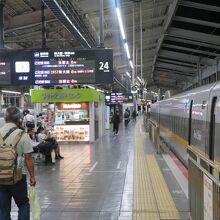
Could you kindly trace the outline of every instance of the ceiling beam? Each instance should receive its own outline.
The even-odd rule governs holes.
[[[189,73],[187,72],[191,73],[196,72],[197,69],[195,68],[190,68],[186,67],[173,64],[160,62],[157,62],[156,65],[158,68],[166,68],[171,70],[178,71],[185,73]]]
[[[5,20],[5,33],[21,29],[30,28],[30,27],[38,25],[42,23],[41,18],[42,14],[41,10],[39,10],[34,12],[21,14],[22,15],[17,15],[13,17],[6,17],[9,18]],[[46,22],[50,21],[57,21],[57,20],[53,14],[49,9],[46,9],[45,12],[45,16]]]
[[[189,39],[200,42],[204,42],[207,43],[207,42],[211,44],[218,45],[219,47],[220,43],[220,37],[216,35],[210,34],[201,33],[201,32],[192,31],[184,29],[176,28],[172,27],[171,29],[170,27],[167,33],[168,35],[182,38]]]
[[[168,40],[177,42],[184,43],[188,44],[201,46],[209,48],[220,49],[220,46],[218,46],[211,44],[202,42],[198,42],[194,40],[180,38],[173,36],[166,36],[165,40]]]
[[[194,73],[186,72],[185,73],[180,71],[174,70],[173,69],[171,70],[166,68],[158,67],[156,65],[155,70],[156,71],[160,71],[166,73],[170,73],[170,72],[174,73],[178,75],[181,75],[186,77],[190,77],[194,75]]]
[[[197,53],[210,56],[216,56],[216,57],[220,55],[220,54],[215,53],[201,50],[197,49],[194,49],[186,47],[179,46],[168,44],[163,44],[162,47],[164,47],[174,49],[185,51],[195,53]]]
[[[215,6],[207,4],[198,3],[189,1],[182,0],[181,2],[180,0],[180,5],[188,7],[200,9],[208,11],[219,12],[220,12],[220,7]]]
[[[157,61],[160,61],[174,64],[182,66],[193,67],[191,68],[196,67],[197,67],[197,64],[192,64],[182,61],[177,61],[167,58],[161,58],[159,57],[158,56]]]
[[[158,70],[155,70],[155,76],[158,75],[160,75],[172,77],[178,77],[180,79],[185,79],[189,80],[193,77],[192,76],[180,74],[175,72],[169,71],[171,72],[166,72]]]
[[[215,65],[216,61],[212,59],[206,58],[202,58],[201,60],[198,56],[186,54],[178,52],[174,52],[165,50],[161,49],[163,50],[160,50],[159,56],[166,58],[169,58],[181,61],[186,62],[197,64],[200,61],[201,64],[208,65]]]
[[[193,19],[188,17],[176,16],[174,18],[175,21],[185,22],[199,25],[207,26],[216,28],[220,28],[220,23],[211,22],[203,20]]]
[[[178,2],[178,0],[173,0],[173,2],[174,3],[170,4],[167,14],[168,15],[165,21],[165,23],[163,29],[163,33],[160,37],[158,41],[158,45],[156,49],[156,53],[154,57],[154,60],[152,68],[152,75],[154,71],[154,68],[158,54],[165,37],[165,33],[166,33],[169,26],[174,15],[177,8]]]

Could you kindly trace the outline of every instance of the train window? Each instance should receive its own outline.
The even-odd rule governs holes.
[[[211,110],[210,115],[210,134],[209,138],[210,136],[209,143],[209,156],[210,160],[214,160],[214,151],[215,135],[215,113],[216,109],[217,97],[213,97],[212,102]]]
[[[193,101],[192,99],[190,103],[189,114],[189,119],[188,134],[188,145],[191,145],[191,137],[192,123],[192,113]]]

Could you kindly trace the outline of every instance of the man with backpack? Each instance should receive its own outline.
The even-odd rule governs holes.
[[[11,202],[13,196],[15,202],[18,207],[18,220],[30,220],[30,207],[28,198],[27,193],[27,185],[25,172],[23,168],[25,163],[28,172],[30,176],[30,185],[35,186],[36,182],[34,172],[34,165],[31,154],[33,150],[32,147],[30,137],[23,130],[19,128],[21,120],[21,114],[19,109],[15,107],[9,107],[6,111],[5,118],[6,124],[0,128],[0,220],[10,220]]]

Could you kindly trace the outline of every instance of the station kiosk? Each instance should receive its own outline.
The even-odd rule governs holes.
[[[101,93],[93,89],[87,88],[83,88],[81,89],[35,89],[31,91],[31,99],[33,103],[54,103],[54,108],[52,114],[53,115],[52,119],[54,127],[54,134],[57,140],[57,141],[84,142],[94,142],[98,138],[102,136],[105,128],[104,123],[104,113],[105,103],[104,105],[105,96]]]

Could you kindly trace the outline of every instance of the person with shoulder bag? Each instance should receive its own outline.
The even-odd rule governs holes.
[[[30,186],[35,186],[36,184],[35,176],[34,171],[34,165],[31,153],[33,151],[29,135],[19,128],[21,120],[21,114],[19,109],[15,107],[9,107],[6,111],[5,118],[6,124],[0,128],[0,220],[11,220],[10,214],[11,210],[11,204],[12,196],[18,208],[18,220],[30,220],[30,208],[28,196],[27,189],[26,175],[24,169],[24,164],[25,164],[30,177]]]

